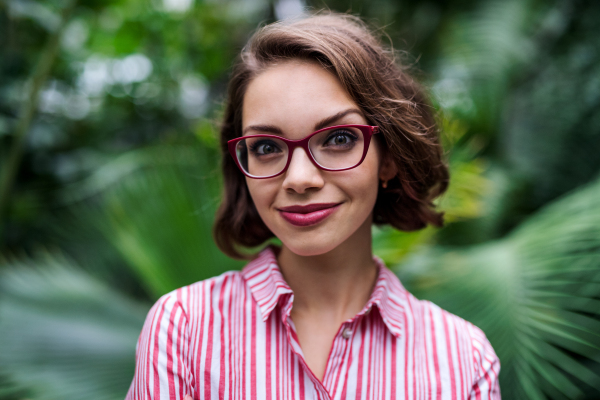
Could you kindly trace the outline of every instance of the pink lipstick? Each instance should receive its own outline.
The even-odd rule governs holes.
[[[298,205],[280,208],[278,209],[282,217],[291,224],[297,226],[308,226],[316,224],[320,222],[337,210],[342,203],[316,203],[303,206]]]

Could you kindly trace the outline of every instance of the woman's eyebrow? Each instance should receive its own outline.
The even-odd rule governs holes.
[[[360,110],[355,108],[351,108],[337,113],[329,117],[327,117],[318,122],[314,127],[314,131],[316,131],[329,126],[336,121],[349,114],[356,113],[363,117],[363,113]]]
[[[349,114],[353,114],[354,113],[363,116],[363,113],[359,109],[354,108],[350,109],[344,110],[325,118],[318,122],[314,127],[314,131],[324,128],[331,125],[331,124]],[[247,127],[243,131],[242,136],[246,134],[250,130],[274,134],[278,135],[283,136],[282,130],[276,126],[272,125],[252,125]]]
[[[252,130],[261,132],[270,133],[278,135],[283,136],[283,132],[277,127],[273,125],[252,125],[245,128],[242,133],[243,137],[247,132]]]

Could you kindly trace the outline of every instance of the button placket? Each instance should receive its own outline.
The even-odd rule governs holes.
[[[320,392],[323,399],[326,400],[331,400],[331,397],[328,392],[324,385],[314,374],[310,368],[307,364],[302,351],[300,344],[296,339],[296,331],[295,326],[291,318],[286,318],[284,325],[286,330],[288,342],[291,347],[292,351],[298,359],[301,364],[303,369],[300,373],[307,372],[314,386],[316,391]]]
[[[344,370],[344,365],[348,362],[347,358],[349,350],[352,344],[352,340],[349,340],[352,334],[352,328],[353,324],[350,322],[344,322],[341,326],[333,340],[331,352],[327,361],[323,382],[325,387],[329,392],[332,399],[336,397],[335,388],[336,382],[330,378],[333,373],[335,377],[336,371]],[[334,387],[328,387],[332,385]]]

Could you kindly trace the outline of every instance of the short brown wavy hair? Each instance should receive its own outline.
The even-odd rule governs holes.
[[[387,190],[380,187],[373,214],[374,224],[388,224],[402,231],[418,230],[428,225],[443,226],[443,213],[436,211],[432,201],[447,189],[449,177],[448,169],[444,161],[433,109],[429,104],[423,90],[407,72],[405,68],[396,63],[393,50],[385,46],[358,17],[330,12],[316,14],[290,23],[283,22],[273,23],[257,30],[243,50],[233,69],[228,89],[228,95],[220,135],[224,184],[224,193],[214,226],[214,236],[217,244],[224,253],[234,258],[248,258],[241,250],[258,246],[274,236],[261,219],[254,205],[243,175],[228,152],[227,141],[242,135],[242,113],[243,97],[250,81],[272,64],[293,59],[316,61],[336,75],[343,86],[363,112],[369,124],[379,126],[382,134],[377,136],[385,156],[391,156],[399,172],[388,184]]]

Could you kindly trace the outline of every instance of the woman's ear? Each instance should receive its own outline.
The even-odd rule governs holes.
[[[379,179],[382,181],[387,181],[393,179],[397,175],[398,171],[396,164],[393,159],[389,152],[385,151],[383,155],[379,170]]]

